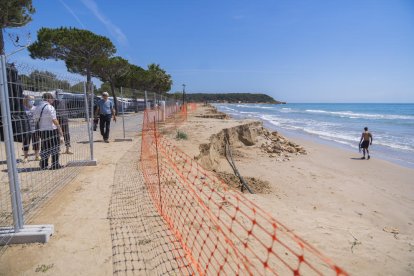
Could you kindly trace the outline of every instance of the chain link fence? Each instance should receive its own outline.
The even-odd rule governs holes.
[[[25,234],[28,230],[26,226],[37,212],[42,204],[54,193],[75,177],[79,172],[81,166],[88,163],[91,159],[91,134],[88,117],[89,106],[88,102],[94,101],[91,96],[87,96],[84,82],[79,77],[62,74],[57,74],[35,68],[22,63],[7,63],[3,55],[0,69],[1,77],[0,81],[1,95],[0,152],[0,245],[6,245],[14,237]],[[61,127],[62,136],[60,139],[57,124]],[[21,242],[29,241],[25,238],[20,238]],[[0,253],[6,248],[0,247]]]
[[[53,225],[29,225],[46,201],[79,174],[82,166],[89,165],[96,165],[94,158],[94,142],[102,142],[99,118],[96,115],[97,103],[101,98],[100,92],[93,92],[94,85],[88,94],[84,77],[66,73],[62,74],[34,67],[19,61],[12,63],[6,61],[6,56],[1,56],[0,71],[1,114],[0,121],[0,256],[10,243],[20,243],[36,241],[45,242],[53,231]],[[181,102],[170,96],[128,88],[116,87],[114,91],[108,91],[117,113],[117,122],[111,122],[110,138],[116,142],[130,140],[138,135],[141,127],[140,112],[148,108],[156,108],[160,115],[173,106],[174,111],[181,106]],[[62,131],[53,123],[55,118]]]

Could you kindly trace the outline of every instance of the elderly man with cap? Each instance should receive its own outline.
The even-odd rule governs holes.
[[[50,155],[52,160],[50,170],[59,169],[62,167],[59,162],[60,143],[63,143],[63,133],[61,127],[58,122],[55,109],[52,105],[54,101],[54,96],[50,93],[44,93],[42,97],[43,100],[42,103],[37,106],[34,112],[34,121],[37,122],[37,129],[39,130],[41,142],[40,161],[40,168],[43,170],[48,168],[48,162]]]
[[[99,113],[100,123],[100,131],[105,143],[109,143],[109,136],[111,117],[116,122],[115,110],[112,102],[108,99],[109,96],[108,92],[103,92],[102,95],[102,99],[98,101],[97,106],[96,113],[96,117]]]

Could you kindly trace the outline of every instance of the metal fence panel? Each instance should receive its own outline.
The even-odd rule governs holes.
[[[0,228],[9,227],[14,224],[12,214],[12,206],[10,202],[10,190],[9,186],[11,165],[15,167],[17,172],[16,179],[20,185],[20,189],[15,193],[21,196],[22,208],[20,213],[24,219],[25,224],[31,221],[41,205],[54,193],[74,178],[79,172],[81,164],[90,162],[90,134],[87,117],[87,98],[82,80],[76,77],[44,71],[19,63],[12,64],[8,63],[2,72],[6,75],[8,90],[8,101],[4,101],[9,105],[10,113],[6,116],[1,116],[0,135]],[[62,145],[57,131],[53,131],[52,120],[54,111],[63,133]],[[11,120],[12,139],[8,141],[5,130],[7,119]],[[49,101],[47,106],[41,111],[46,102],[42,98],[46,93],[50,93],[54,99]],[[15,159],[5,153],[8,146],[15,152]],[[40,118],[40,129],[37,129],[38,116]],[[2,244],[8,242],[3,240]]]

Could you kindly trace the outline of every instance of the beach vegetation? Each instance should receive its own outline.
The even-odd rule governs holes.
[[[176,139],[179,140],[187,140],[188,138],[188,136],[185,132],[181,131],[178,130],[176,135]]]
[[[47,265],[43,264],[41,265],[40,265],[36,268],[35,272],[40,272],[44,273],[48,271],[50,269],[54,267],[54,264]]]

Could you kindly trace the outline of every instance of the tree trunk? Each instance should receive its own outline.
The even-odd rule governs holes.
[[[111,91],[114,102],[115,113],[118,117],[118,106],[117,101],[118,103],[117,98],[115,92],[115,86],[113,82],[111,81],[110,83],[111,87]]]
[[[0,55],[4,55],[5,53],[4,43],[3,34],[3,28],[0,28]]]
[[[86,85],[87,89],[87,93],[91,94],[92,92],[92,86],[91,77],[91,73],[88,69],[87,72],[87,81]]]

